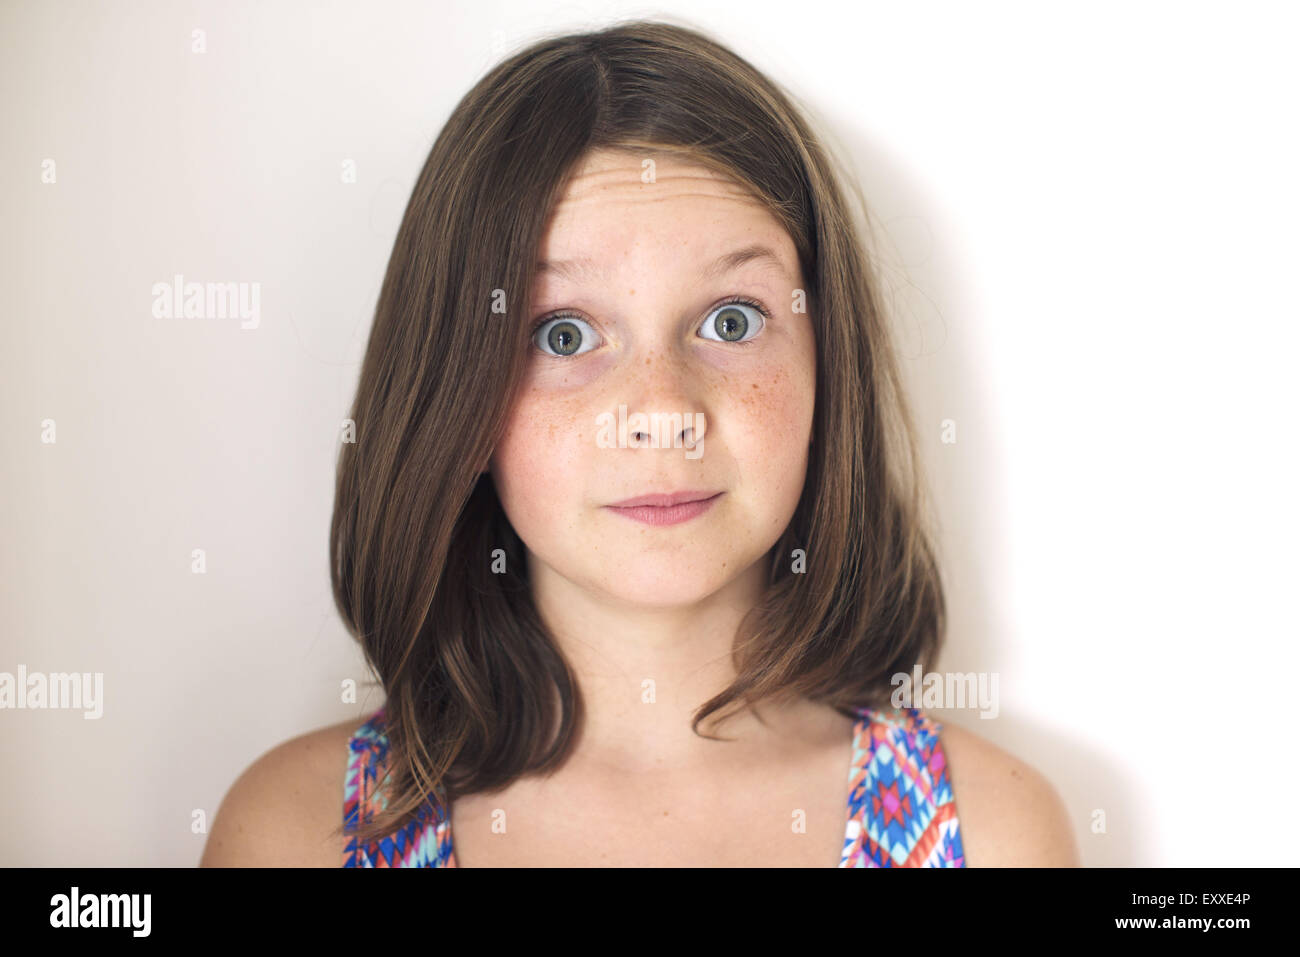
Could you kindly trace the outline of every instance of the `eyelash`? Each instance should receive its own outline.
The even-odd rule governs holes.
[[[726,306],[736,304],[745,305],[757,310],[764,320],[764,327],[771,318],[771,314],[767,308],[757,301],[745,296],[732,296],[712,306],[707,312],[712,313]],[[585,322],[582,316],[566,311],[562,311],[543,316],[534,322],[530,332],[530,341],[535,337],[538,330],[546,324],[561,319],[577,319]],[[757,337],[753,337],[728,344],[732,345],[745,346],[752,345]],[[543,352],[541,353],[549,358],[572,358],[553,356]]]

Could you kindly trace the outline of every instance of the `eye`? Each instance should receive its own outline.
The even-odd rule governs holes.
[[[533,340],[540,350],[549,355],[563,358],[583,353],[595,347],[598,337],[594,330],[585,322],[577,317],[563,315],[539,321],[535,329]]]
[[[701,327],[700,332],[704,338],[744,345],[749,344],[764,326],[767,313],[759,303],[746,299],[735,299],[723,304],[712,311]],[[755,314],[750,316],[747,311]]]

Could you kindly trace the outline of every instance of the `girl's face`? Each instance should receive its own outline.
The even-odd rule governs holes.
[[[554,575],[603,601],[656,606],[691,604],[712,595],[756,565],[786,529],[800,498],[805,479],[814,407],[816,356],[810,316],[792,308],[794,291],[805,289],[794,245],[775,217],[738,187],[703,167],[657,156],[649,172],[636,154],[599,150],[582,162],[553,215],[541,248],[542,270],[529,298],[529,320],[547,319],[534,336],[529,367],[490,465],[494,483],[507,516],[529,552],[530,577]],[[669,525],[667,508],[645,513],[650,523],[610,507],[634,496],[684,491],[717,495],[702,513]]]

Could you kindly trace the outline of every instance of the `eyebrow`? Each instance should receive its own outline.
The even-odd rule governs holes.
[[[755,243],[723,255],[702,267],[700,274],[703,279],[713,278],[735,270],[748,263],[757,261],[766,262],[781,268],[786,266],[780,256],[769,246],[759,243]],[[551,273],[571,279],[598,277],[600,273],[591,259],[583,257],[574,259],[537,262],[538,274]]]

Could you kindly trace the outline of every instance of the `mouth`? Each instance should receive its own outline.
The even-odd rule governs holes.
[[[718,491],[708,490],[685,490],[671,493],[654,493],[635,497],[612,503],[608,507],[624,508],[641,506],[660,507],[669,507],[692,502],[706,500],[722,493]]]
[[[694,518],[708,511],[724,492],[711,492],[706,490],[640,496],[604,507],[617,515],[648,525],[657,526],[675,525]]]

